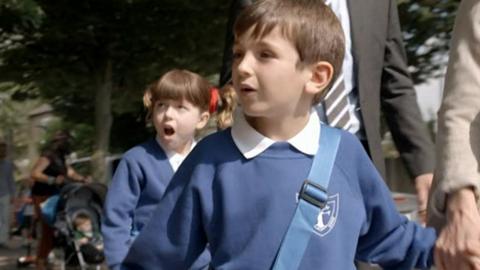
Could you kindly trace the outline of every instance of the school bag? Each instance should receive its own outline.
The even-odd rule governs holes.
[[[46,200],[42,203],[40,205],[42,218],[49,226],[53,227],[54,224],[57,211],[58,204],[60,196],[58,195],[53,195]]]
[[[313,161],[308,177],[303,184],[299,193],[297,207],[294,215],[286,233],[283,239],[273,266],[272,270],[293,270],[298,269],[304,253],[311,236],[314,232],[314,225],[316,224],[319,211],[325,207],[328,197],[328,187],[332,171],[341,137],[340,130],[321,124],[321,129],[320,140],[318,149]]]

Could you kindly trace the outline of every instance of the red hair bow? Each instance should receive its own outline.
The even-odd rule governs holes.
[[[217,88],[213,87],[210,89],[211,99],[210,97],[209,111],[211,114],[217,111],[217,106],[219,98],[219,91]]]

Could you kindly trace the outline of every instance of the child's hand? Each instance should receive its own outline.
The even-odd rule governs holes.
[[[426,223],[426,212],[429,193],[430,188],[432,184],[433,178],[433,174],[431,173],[427,173],[418,176],[414,179],[415,183],[415,187],[417,195],[418,209],[418,216],[419,222],[423,225],[427,224]]]
[[[84,238],[81,238],[78,240],[81,245],[86,244],[88,243],[88,239],[86,237],[82,237]]]

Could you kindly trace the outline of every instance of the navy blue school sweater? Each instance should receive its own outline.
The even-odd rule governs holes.
[[[142,230],[162,196],[174,173],[172,168],[164,151],[153,137],[144,143],[136,146],[126,152],[123,156],[116,170],[108,190],[104,206],[104,213],[102,223],[102,232],[104,240],[104,249],[108,265],[112,267],[120,264],[126,255],[132,239],[132,227],[136,230]]]
[[[312,157],[300,152],[285,142],[275,143],[255,158],[245,159],[232,140],[231,133],[228,129],[205,138],[200,142],[180,167],[150,221],[134,242],[123,264],[121,269],[195,269],[192,264],[208,242],[212,258],[210,264],[213,269],[236,269],[263,270],[272,268],[275,257],[295,211],[297,194],[311,167]],[[432,250],[436,237],[433,229],[426,229],[415,223],[409,221],[397,211],[389,191],[357,139],[345,131],[342,136],[328,189],[330,210],[320,215],[300,265],[300,269],[311,269],[340,270],[355,269],[354,261],[358,260],[380,264],[386,269],[428,268],[432,263]]]

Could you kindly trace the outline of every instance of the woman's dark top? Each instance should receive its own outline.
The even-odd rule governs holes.
[[[50,150],[45,150],[40,156],[47,158],[50,162],[49,166],[42,172],[49,176],[56,177],[59,175],[67,176],[67,168],[64,156],[57,153],[57,152]],[[59,187],[54,184],[50,185],[46,183],[35,181],[31,191],[32,195],[37,196],[49,196],[59,193]]]

